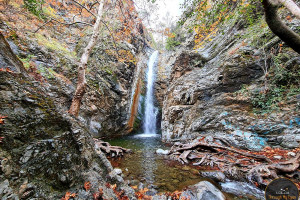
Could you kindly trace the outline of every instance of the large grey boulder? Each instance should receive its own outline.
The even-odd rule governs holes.
[[[233,194],[237,196],[241,196],[246,197],[246,196],[250,198],[251,196],[252,198],[254,197],[257,199],[264,200],[264,192],[253,185],[249,184],[250,183],[232,181],[232,182],[221,183],[222,190],[225,192]]]
[[[180,199],[184,199],[184,198],[192,200],[224,200],[226,199],[222,192],[211,183],[207,181],[203,181],[196,184],[188,187],[188,189],[184,192],[182,194],[180,198]]]

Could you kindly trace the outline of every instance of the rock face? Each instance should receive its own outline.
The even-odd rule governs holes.
[[[135,77],[139,76],[138,64],[142,62],[146,54],[143,50],[146,43],[146,36],[140,26],[139,31],[131,30],[132,34],[128,36],[133,38],[113,40],[110,31],[103,26],[101,30],[101,35],[97,44],[94,48],[90,56],[86,74],[87,84],[86,93],[83,98],[79,116],[80,121],[84,124],[95,137],[107,137],[127,134],[131,128],[128,124],[131,113],[132,99],[132,94],[135,89],[134,85]],[[5,35],[7,42],[5,41],[4,37],[0,37],[1,52],[0,57],[0,68],[8,66],[14,71],[27,73],[33,77],[38,81],[43,82],[44,87],[53,99],[56,106],[65,111],[69,109],[76,86],[78,61],[91,35],[92,29],[81,26],[71,26],[59,31],[47,26],[43,27],[33,34],[25,29],[22,35],[19,30],[12,36],[9,28],[4,24],[16,24],[21,23],[17,20],[30,16],[33,20],[36,17],[28,12],[24,12],[17,6],[11,5],[15,12],[16,18],[10,18],[11,12],[1,7],[4,18],[0,26],[1,32]],[[109,20],[117,30],[122,25],[117,15],[117,6],[109,8],[105,20]],[[32,23],[32,27],[36,26],[37,21],[32,20],[28,20],[25,25]],[[67,13],[56,13],[61,17],[69,17]],[[46,4],[50,3],[53,9],[61,9],[47,1]],[[8,60],[8,54],[13,56]],[[70,36],[65,37],[66,33]]]
[[[0,66],[0,68],[5,68],[5,67],[13,71],[18,73],[23,72],[24,74],[25,70],[25,69],[22,62],[21,62],[13,52],[13,51],[8,43],[5,39],[2,33],[0,31],[0,63],[4,64],[5,62],[6,64],[6,66]]]
[[[62,197],[67,190],[82,193],[82,185],[89,180],[92,184],[92,191],[96,192],[100,186],[105,192],[104,196],[115,198],[111,189],[105,187],[105,182],[112,181],[106,176],[112,171],[112,167],[104,155],[96,155],[94,148],[94,143],[91,135],[81,123],[66,114],[59,114],[54,103],[38,84],[20,74],[12,74],[5,72],[0,72],[0,102],[1,106],[0,111],[1,115],[7,116],[3,124],[0,125],[0,135],[4,137],[3,142],[0,146],[1,172],[1,185],[3,185],[0,196],[5,199],[4,197],[13,196],[25,199],[29,198],[50,199],[58,199]],[[111,176],[112,179],[117,176]]]
[[[294,95],[291,101],[281,108],[279,112],[271,112],[267,115],[255,115],[254,110],[253,98],[244,94],[242,88],[246,88],[247,92],[258,93],[263,93],[264,81],[264,74],[265,58],[262,48],[269,49],[279,44],[280,40],[269,31],[267,26],[259,29],[248,28],[232,19],[222,26],[216,34],[205,40],[199,49],[193,50],[186,44],[180,47],[176,52],[165,54],[160,64],[159,82],[156,87],[159,103],[163,105],[162,112],[162,140],[170,142],[198,139],[211,135],[221,138],[238,147],[254,150],[259,150],[270,144],[290,148],[295,148],[299,146],[300,126],[298,109],[299,99]],[[287,48],[282,54],[288,55],[285,62],[292,63],[290,69],[296,68],[299,70],[300,56]],[[270,42],[264,46],[255,43],[263,34],[269,34]],[[256,26],[263,25],[264,21],[258,21]]]
[[[75,89],[77,64],[75,55],[66,49],[64,53],[53,49],[49,49],[33,40],[38,38],[29,38],[20,45],[17,39],[7,41],[0,35],[0,135],[2,142],[0,142],[0,199],[61,199],[67,192],[76,193],[76,200],[93,199],[93,194],[99,193],[99,189],[103,190],[103,199],[118,199],[114,191],[107,183],[116,184],[118,191],[122,191],[131,199],[135,199],[134,191],[125,184],[119,170],[113,170],[110,163],[102,153],[95,151],[93,135],[99,136],[121,134],[126,128],[130,101],[131,87],[135,71],[135,64],[120,64],[116,61],[105,60],[106,64],[110,63],[114,68],[113,72],[103,67],[99,62],[89,69],[95,70],[87,73],[88,89],[83,101],[79,119],[74,118],[67,113]],[[91,182],[91,187],[88,192],[83,187],[85,182]],[[129,51],[133,48],[130,44],[122,47]],[[140,50],[135,49],[134,55],[142,54]],[[26,51],[18,46],[26,45]],[[7,67],[14,72],[2,70]],[[92,59],[96,58],[95,53]]]

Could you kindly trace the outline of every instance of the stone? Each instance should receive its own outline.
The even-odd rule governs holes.
[[[180,199],[187,198],[191,200],[224,200],[226,199],[223,193],[211,183],[207,181],[202,181],[197,184],[187,187],[187,190],[183,192],[181,196],[180,195]]]
[[[224,173],[219,171],[203,171],[199,174],[202,176],[213,180],[217,182],[225,182],[226,177]]]
[[[118,168],[115,168],[114,170],[117,175],[121,175],[122,174],[122,170]]]
[[[289,134],[278,136],[277,139],[278,143],[283,147],[291,149],[299,147],[300,141],[300,134],[291,133],[287,133]]]
[[[29,162],[27,161],[31,158],[33,151],[34,150],[29,150],[27,151],[26,151],[22,158],[21,157],[20,162],[24,163]]]
[[[156,195],[152,197],[152,200],[167,200],[167,196],[163,195]]]
[[[157,154],[168,155],[169,154],[169,150],[157,149],[156,152]]]
[[[4,173],[6,176],[10,176],[13,171],[13,168],[10,163],[9,159],[5,158],[4,157],[1,161],[1,169]]]
[[[296,153],[292,152],[288,152],[287,155],[291,157],[296,157]]]
[[[108,177],[111,181],[120,182],[118,183],[123,183],[124,181],[124,180],[118,173],[117,175],[118,171],[119,170],[116,171],[115,170],[111,171],[108,175]]]
[[[0,183],[0,197],[1,197],[5,194],[12,191],[11,190],[11,189],[9,185],[9,181],[7,179],[5,180],[4,181]]]
[[[282,156],[280,156],[276,155],[278,156],[274,156],[273,155],[274,159],[281,160],[282,158]]]
[[[254,197],[260,200],[264,200],[264,191],[261,190],[256,187],[255,186],[248,183],[242,182],[230,181],[232,182],[221,183],[222,190],[225,192],[233,194],[237,196],[241,196],[246,197],[246,196],[251,197],[252,195],[252,199]]]

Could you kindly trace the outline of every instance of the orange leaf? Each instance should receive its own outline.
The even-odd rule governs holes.
[[[138,187],[136,186],[132,186],[130,187],[136,190]]]
[[[84,185],[84,187],[86,191],[90,190],[91,186],[91,183],[89,182],[85,182]]]
[[[73,193],[69,196],[75,198],[77,194],[75,193]]]
[[[4,124],[4,119],[8,117],[6,116],[1,116],[0,114],[0,124]]]

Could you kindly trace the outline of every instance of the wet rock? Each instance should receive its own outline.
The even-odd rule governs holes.
[[[300,142],[300,129],[295,129],[297,130],[291,130],[284,132],[286,133],[285,135],[281,135],[276,138],[276,141],[282,146],[286,148],[291,148],[289,149],[297,148],[299,146]]]
[[[274,156],[274,159],[281,160],[282,158],[282,156]]]
[[[25,152],[25,154],[21,157],[20,162],[23,163],[24,163],[28,162],[32,155],[33,151],[34,150],[29,150]]]
[[[204,171],[200,173],[201,175],[202,176],[213,180],[217,182],[225,182],[226,177],[223,172],[217,171]]]
[[[139,182],[138,185],[138,189],[141,190],[145,188],[145,185],[143,183]]]
[[[137,180],[131,180],[130,182],[129,180],[129,185],[133,186],[137,186],[140,182]]]
[[[164,195],[156,195],[152,197],[152,200],[167,200],[167,197]]]
[[[122,170],[118,168],[115,168],[114,170],[117,175],[121,175],[122,174]]]
[[[296,153],[292,152],[288,152],[287,155],[291,157],[295,157],[296,155]]]
[[[264,200],[264,192],[257,188],[253,185],[247,183],[241,182],[227,182],[225,183],[221,183],[222,190],[225,192],[233,194],[237,196],[247,197],[245,196],[251,197],[251,196],[256,198],[259,199]]]
[[[118,170],[114,170],[108,174],[108,178],[113,182],[120,183],[124,182],[124,180],[118,173],[120,172]]]
[[[155,191],[155,189],[151,187],[151,184],[149,188],[150,188],[150,190],[146,192],[146,195],[150,196],[154,196],[158,193],[156,189]]]
[[[8,180],[4,180],[4,181],[0,183],[0,198],[3,200],[19,200],[19,199],[18,195],[14,194],[13,189],[11,188]]]
[[[202,181],[192,186],[189,186],[186,191],[183,192],[180,198],[188,198],[191,200],[223,200],[227,199],[225,197],[220,190],[216,188],[213,184],[207,181]]]
[[[168,155],[169,154],[169,150],[157,149],[156,152],[157,154]]]
[[[10,176],[13,171],[13,166],[11,166],[11,164],[8,158],[3,158],[1,161],[1,169],[5,176]]]

